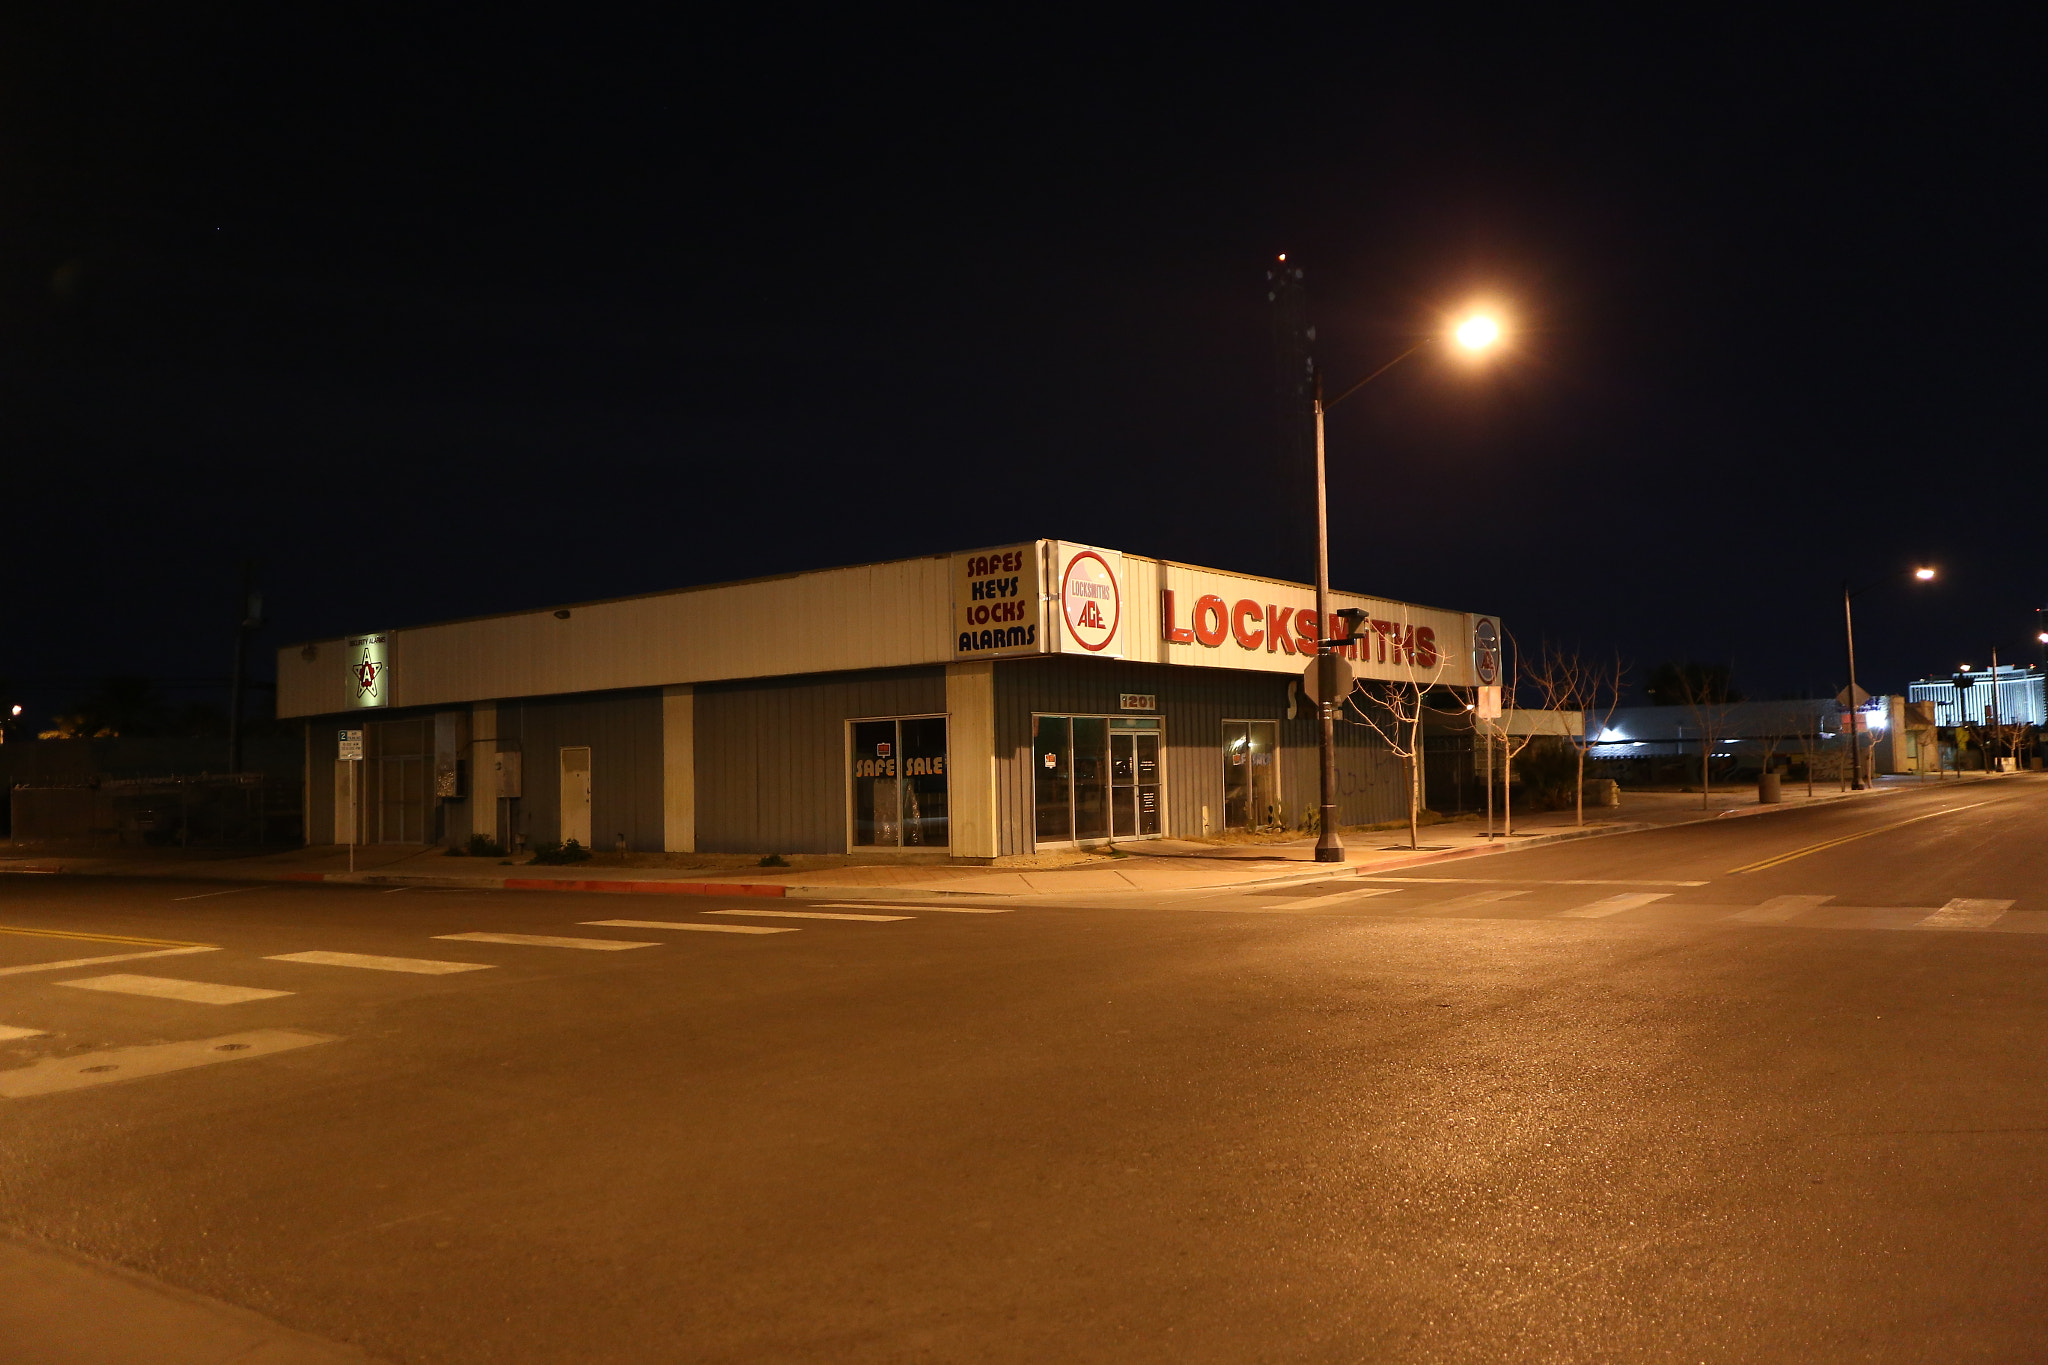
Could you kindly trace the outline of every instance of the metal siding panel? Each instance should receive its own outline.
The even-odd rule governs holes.
[[[857,717],[938,714],[945,711],[944,672],[942,666],[865,676],[847,675],[702,685],[697,689],[699,849],[708,852],[832,853],[845,851],[844,722]]]

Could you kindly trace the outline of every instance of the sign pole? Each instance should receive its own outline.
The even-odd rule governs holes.
[[[355,870],[355,848],[362,805],[360,777],[362,759],[351,759],[350,800],[351,804],[349,857],[348,870],[351,875]]]

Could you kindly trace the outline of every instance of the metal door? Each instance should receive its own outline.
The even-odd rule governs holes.
[[[564,747],[560,751],[560,840],[565,843],[573,839],[586,849],[591,846],[592,795],[591,776],[591,748],[585,747]]]
[[[425,843],[425,768],[423,758],[416,755],[384,756],[378,763],[379,790],[378,794],[379,842],[412,844]]]

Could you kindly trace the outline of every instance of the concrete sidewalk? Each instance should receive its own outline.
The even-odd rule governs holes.
[[[995,867],[877,862],[845,866],[781,869],[629,866],[601,853],[585,864],[556,866],[449,858],[443,851],[379,846],[356,849],[356,871],[347,871],[347,849],[328,846],[241,857],[138,855],[0,857],[0,872],[436,887],[484,890],[550,890],[633,894],[858,899],[1182,892],[1353,876],[1460,858],[1503,853],[1562,840],[1603,836],[1731,817],[1759,816],[1844,799],[1867,799],[1936,785],[1910,778],[1884,778],[1872,790],[1851,793],[1823,786],[1809,799],[1803,787],[1787,788],[1781,805],[1759,805],[1754,787],[1735,788],[1704,798],[1698,792],[1628,791],[1620,808],[1589,809],[1582,827],[1569,811],[1517,815],[1512,836],[1487,837],[1483,818],[1468,816],[1422,827],[1418,848],[1408,847],[1408,830],[1346,830],[1344,864],[1315,863],[1313,838],[1227,842],[1156,840],[1124,845],[1053,867]],[[1959,779],[1962,785],[2011,776],[1995,773]]]

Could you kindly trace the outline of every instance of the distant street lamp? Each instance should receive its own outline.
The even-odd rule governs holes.
[[[1331,653],[1337,644],[1330,636],[1325,423],[1326,412],[1441,337],[1431,335],[1402,352],[1330,400],[1324,401],[1322,371],[1315,370],[1313,396],[1314,403],[1317,549],[1316,564],[1317,660]],[[1314,855],[1317,862],[1344,862],[1345,852],[1338,833],[1335,716],[1334,688],[1321,688],[1319,749],[1320,767],[1319,798],[1319,836]],[[1459,321],[1449,333],[1456,346],[1475,355],[1488,351],[1500,341],[1503,331],[1497,319],[1483,313],[1474,313]]]
[[[1852,590],[1847,581],[1843,581],[1843,599],[1845,619],[1845,638],[1849,678],[1847,695],[1851,748],[1851,790],[1863,790],[1859,723],[1861,706],[1858,701],[1853,631],[1852,598],[1871,588],[1894,580],[1895,576],[1889,576]],[[1935,568],[1922,566],[1912,569],[1909,577],[1922,582],[1931,581],[1937,577]]]

